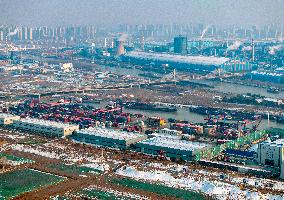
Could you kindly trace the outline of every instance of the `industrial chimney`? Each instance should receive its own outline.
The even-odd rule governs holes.
[[[119,41],[118,39],[117,44],[116,56],[119,56],[125,53],[124,46],[123,42],[124,44],[124,42],[120,40]]]
[[[255,48],[254,41],[252,38],[252,45],[251,43],[252,49],[252,62],[254,62],[255,58]]]
[[[116,56],[119,56],[125,53],[124,44],[125,40],[126,42],[127,36],[126,34],[123,34],[117,39],[116,44],[116,49],[117,47],[116,52]]]

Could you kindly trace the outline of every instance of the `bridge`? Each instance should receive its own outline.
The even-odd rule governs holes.
[[[94,88],[87,87],[83,88],[79,88],[68,90],[59,90],[47,92],[37,93],[29,93],[25,94],[17,95],[17,97],[34,97],[38,98],[42,97],[55,95],[72,94],[80,94],[96,92],[98,90],[113,90],[118,89],[137,88],[141,88],[147,86],[159,85],[170,84],[176,83],[176,81],[171,81],[167,80],[169,81],[154,81],[146,83],[140,83],[122,84],[112,85],[93,87]]]

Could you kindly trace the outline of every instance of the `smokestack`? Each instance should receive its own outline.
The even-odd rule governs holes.
[[[141,42],[141,50],[144,51],[145,43],[145,39],[143,35],[141,38],[140,44]]]
[[[255,48],[254,41],[252,38],[252,62],[254,62],[255,58]]]
[[[124,44],[124,43],[126,40],[128,36],[126,35],[128,34],[123,34],[118,38],[116,48],[117,46],[116,56],[119,56],[125,53]]]

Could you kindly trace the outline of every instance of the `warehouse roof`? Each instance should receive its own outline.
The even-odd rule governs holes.
[[[265,141],[260,144],[265,144],[271,146],[280,146],[280,147],[284,146],[284,139],[279,139],[272,142],[270,141]]]
[[[184,140],[180,140],[172,138],[162,137],[154,137],[156,138],[152,138],[139,142],[139,144],[152,145],[152,146],[165,147],[179,150],[190,151],[201,149],[206,148],[204,147],[209,147],[210,145],[204,143],[194,142]]]
[[[18,116],[6,113],[0,113],[0,118],[7,118],[14,117],[18,117]]]
[[[79,125],[73,125],[65,123],[56,122],[47,120],[36,119],[32,118],[26,118],[18,120],[18,121],[25,123],[31,124],[35,124],[45,126],[47,126],[59,128],[65,128],[77,126]]]
[[[252,71],[251,74],[261,75],[270,76],[276,76],[280,77],[284,75],[278,73],[265,71]]]
[[[197,56],[179,55],[175,54],[157,53],[144,52],[136,51],[132,51],[125,54],[126,56],[140,59],[151,60],[155,60],[169,62],[175,62],[188,64],[207,65],[213,65],[218,66],[216,65],[221,65],[230,60],[229,58],[221,57],[215,57]]]
[[[111,129],[101,128],[97,128],[91,127],[89,128],[77,131],[77,133],[85,134],[90,135],[94,135],[94,136],[110,138],[120,140],[129,140],[141,137],[142,136],[143,136],[142,134],[132,133],[134,132],[119,131]]]

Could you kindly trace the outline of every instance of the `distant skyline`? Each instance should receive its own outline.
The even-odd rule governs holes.
[[[79,25],[84,25],[99,24],[111,26],[122,24],[167,24],[176,23],[183,24],[196,23],[220,25],[255,25],[259,26],[269,24],[284,24],[284,0],[45,0],[0,0],[0,24],[9,24],[35,26],[44,25],[53,26],[68,25],[72,24]]]

